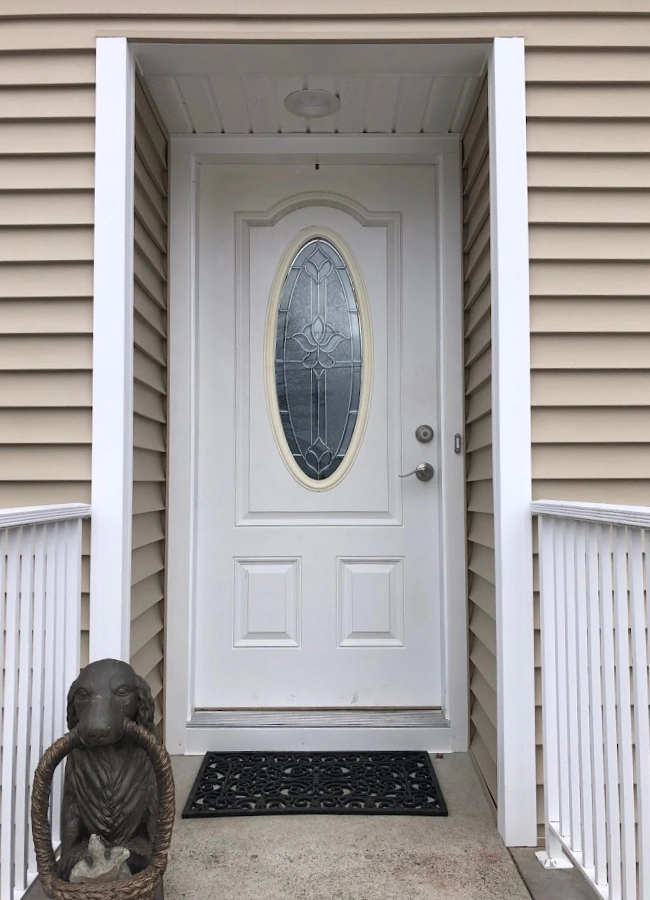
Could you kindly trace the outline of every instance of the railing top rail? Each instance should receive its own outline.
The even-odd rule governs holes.
[[[0,529],[69,520],[79,518],[89,518],[91,514],[91,505],[79,503],[67,503],[69,504],[49,505],[8,509],[0,509]]]
[[[596,523],[626,526],[640,528],[650,528],[650,507],[634,506],[549,500],[540,500],[531,503],[531,511],[533,515],[586,521]]]

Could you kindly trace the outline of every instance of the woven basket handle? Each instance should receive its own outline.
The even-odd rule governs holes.
[[[55,742],[43,755],[35,771],[31,805],[32,830],[39,875],[43,883],[50,883],[57,878],[57,865],[52,846],[51,827],[48,814],[51,788],[54,773],[57,766],[72,750],[81,745],[81,739],[76,728]],[[169,756],[161,742],[150,732],[133,721],[126,720],[124,730],[124,735],[143,748],[152,762],[158,791],[158,816],[155,840],[149,865],[163,873],[166,867],[175,813],[174,783]]]

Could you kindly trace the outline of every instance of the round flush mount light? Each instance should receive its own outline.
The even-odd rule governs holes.
[[[340,99],[334,93],[324,90],[317,89],[311,90],[306,89],[291,93],[285,99],[284,104],[287,110],[298,117],[307,118],[320,118],[336,113],[340,107]]]

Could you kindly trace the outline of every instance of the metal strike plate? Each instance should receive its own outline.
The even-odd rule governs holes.
[[[427,443],[431,442],[434,436],[434,430],[430,425],[424,424],[417,427],[415,434],[417,440],[422,443]]]

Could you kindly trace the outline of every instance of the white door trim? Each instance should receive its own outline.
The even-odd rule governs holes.
[[[109,657],[128,660],[130,631],[132,498],[133,432],[133,252],[134,104],[135,74],[133,57],[126,38],[97,38],[96,51],[96,94],[94,249],[92,444],[92,517],[91,540],[89,660]]]
[[[441,313],[440,351],[441,355],[441,530],[444,534],[442,579],[446,660],[443,710],[451,726],[433,730],[420,736],[432,750],[466,750],[468,741],[467,678],[466,577],[463,456],[454,452],[454,435],[463,433],[464,405],[462,337],[462,279],[460,146],[458,136],[296,135],[292,136],[177,136],[170,141],[170,216],[169,469],[166,659],[166,704],[165,715],[168,750],[173,753],[193,752],[189,723],[193,712],[191,679],[193,616],[188,599],[194,595],[195,463],[194,431],[195,373],[192,361],[195,357],[195,298],[196,169],[198,162],[285,162],[289,159],[311,162],[400,162],[436,164],[438,173],[438,219]],[[352,730],[341,728],[342,745],[354,739]],[[272,729],[264,729],[267,743],[276,739]],[[295,739],[301,741],[305,729],[295,729]]]
[[[489,62],[489,109],[492,323],[492,422],[497,637],[498,828],[507,846],[537,846],[534,647],[532,518],[530,512],[532,483],[531,438],[529,267],[524,44],[523,38],[496,38]]]

